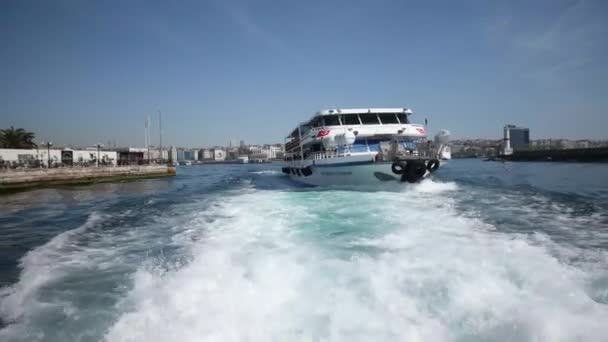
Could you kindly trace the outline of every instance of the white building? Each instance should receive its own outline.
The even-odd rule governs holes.
[[[213,160],[214,158],[214,154],[213,149],[205,148],[203,148],[199,150],[199,160]]]
[[[37,162],[46,166],[50,160],[51,165],[57,165],[62,164],[69,165],[88,164],[95,163],[98,157],[104,164],[116,165],[117,159],[117,153],[114,151],[106,151],[100,150],[99,152],[95,149],[82,150],[62,149],[50,149],[41,148],[37,149],[0,149],[0,161],[7,162],[16,165],[33,165]]]
[[[226,158],[226,154],[225,150],[218,148],[214,149],[213,150],[213,159],[216,161],[224,161]]]
[[[161,159],[161,155],[160,151],[156,148],[149,150],[149,157],[147,152],[144,153],[144,159],[147,160],[149,159],[154,160],[159,160]],[[166,161],[167,160],[169,159],[169,151],[163,149],[162,154],[162,159]]]
[[[263,152],[264,153],[267,155],[268,159],[273,159],[282,158],[282,156],[281,154],[283,149],[280,147],[273,145],[269,145],[271,146],[266,147]]]
[[[96,149],[78,150],[71,150],[65,149],[61,152],[62,154],[62,161],[69,159],[69,155],[65,155],[68,151],[72,151],[72,159],[74,164],[89,163],[89,164],[96,161],[98,157],[103,164],[107,164],[116,165],[117,161],[117,152],[113,151],[104,151],[100,150],[99,153]]]
[[[261,146],[255,145],[250,145],[248,149],[250,155],[260,155],[263,153],[263,149]]]
[[[176,161],[178,160],[177,155],[177,150],[175,146],[171,146],[168,152],[168,159],[171,161]]]

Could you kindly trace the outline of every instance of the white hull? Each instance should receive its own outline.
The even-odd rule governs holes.
[[[314,186],[362,186],[397,183],[400,182],[401,176],[393,173],[391,169],[391,163],[370,163],[370,164],[327,166],[311,166],[312,174],[308,176],[290,174],[289,177],[294,181]],[[430,173],[428,170],[424,176],[427,177]]]

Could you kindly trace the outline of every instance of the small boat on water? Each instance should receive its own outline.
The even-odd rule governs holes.
[[[404,182],[415,183],[435,172],[441,165],[440,159],[449,159],[449,147],[447,143],[447,131],[442,131],[443,136],[434,143],[426,139],[425,126],[410,123],[409,117],[413,112],[407,108],[365,108],[363,109],[326,109],[315,113],[311,119],[298,125],[286,138],[284,164],[282,172],[288,174],[293,180],[310,185],[324,186],[329,185],[366,185],[384,182]]]

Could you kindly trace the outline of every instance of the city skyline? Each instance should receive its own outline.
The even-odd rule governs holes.
[[[160,2],[72,2],[5,1],[0,4],[0,37],[4,43],[0,59],[0,73],[6,81],[0,87],[0,127],[16,126],[35,132],[40,141],[50,140],[65,145],[87,145],[112,140],[123,146],[144,146],[145,116],[151,115],[151,144],[159,144],[158,111],[163,113],[163,145],[202,146],[222,145],[231,139],[260,143],[280,142],[295,126],[321,108],[376,107],[405,106],[414,109],[412,121],[422,123],[428,117],[430,136],[441,129],[450,129],[454,138],[500,138],[502,125],[512,123],[530,128],[536,138],[606,139],[608,72],[607,64],[608,4],[600,1],[544,1],[529,3],[487,3],[483,2],[419,4],[388,1],[363,3],[230,2],[187,2],[178,7]]]

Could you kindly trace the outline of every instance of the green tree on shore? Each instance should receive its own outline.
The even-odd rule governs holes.
[[[34,148],[37,146],[33,141],[35,137],[34,133],[26,131],[22,128],[15,129],[12,125],[10,128],[0,130],[0,148],[4,148],[27,149]]]

